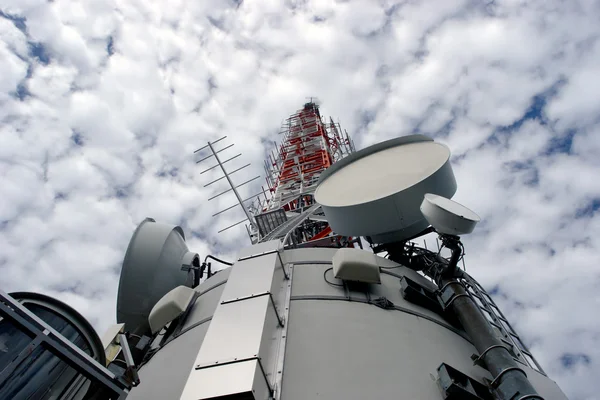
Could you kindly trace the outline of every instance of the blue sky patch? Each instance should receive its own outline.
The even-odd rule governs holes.
[[[583,353],[566,353],[561,356],[560,361],[563,367],[569,369],[575,366],[580,365],[588,366],[591,362],[591,357]]]

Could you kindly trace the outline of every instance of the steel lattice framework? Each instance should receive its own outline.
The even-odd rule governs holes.
[[[320,114],[319,105],[311,101],[284,121],[281,133],[283,137],[280,143],[265,162],[268,188],[271,197],[253,207],[259,231],[259,241],[290,236],[295,244],[324,239],[333,233],[324,217],[320,216],[320,208],[315,206],[314,195],[321,173],[335,163],[355,150],[354,144],[347,132],[330,118],[326,123]]]
[[[282,129],[283,139],[277,149],[277,154],[272,155],[267,169],[272,197],[267,206],[268,210],[283,208],[288,211],[298,208],[301,204],[299,196],[313,194],[321,173],[335,162],[354,151],[354,145],[348,134],[344,131],[330,118],[328,124],[323,121],[317,104],[311,101],[287,119]]]

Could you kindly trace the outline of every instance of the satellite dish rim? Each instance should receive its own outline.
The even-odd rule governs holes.
[[[400,193],[410,190],[433,175],[448,162],[451,156],[451,152],[449,147],[443,143],[437,142],[432,138],[421,134],[413,134],[387,140],[367,147],[351,154],[336,162],[324,171],[320,175],[317,187],[314,193],[315,200],[318,202],[317,198],[320,186],[329,178],[344,167],[370,155],[399,146],[416,143],[432,142],[445,148],[448,154],[438,169],[427,176],[423,176],[420,180],[412,182],[410,185],[400,191],[391,193],[378,198],[354,203],[350,205],[335,205],[327,207],[342,207],[366,205],[373,202],[390,198],[396,196]]]

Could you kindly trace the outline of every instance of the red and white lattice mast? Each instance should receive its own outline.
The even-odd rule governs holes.
[[[280,133],[284,136],[281,142],[265,161],[268,190],[272,197],[252,208],[257,225],[258,235],[254,241],[263,241],[283,237],[289,234],[295,244],[327,238],[332,233],[327,221],[319,216],[319,210],[314,201],[314,193],[321,174],[334,163],[354,151],[354,144],[346,132],[330,118],[328,122],[324,121],[320,113],[318,104],[311,100],[286,120]]]

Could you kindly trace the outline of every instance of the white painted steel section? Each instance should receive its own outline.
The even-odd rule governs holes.
[[[264,294],[265,293],[272,293],[279,282],[273,279],[276,268],[281,268],[281,264],[277,253],[273,253],[262,256],[253,258],[238,262],[241,268],[234,268],[230,277],[225,287],[224,292],[221,298],[221,302],[229,302]]]
[[[206,338],[196,360],[196,368],[201,368],[231,362],[237,359],[248,359],[259,356],[261,348],[261,340],[266,320],[271,316],[267,315],[274,312],[270,298],[266,295],[256,297],[233,303],[222,304],[217,310],[214,315]],[[237,329],[229,329],[232,325]]]

